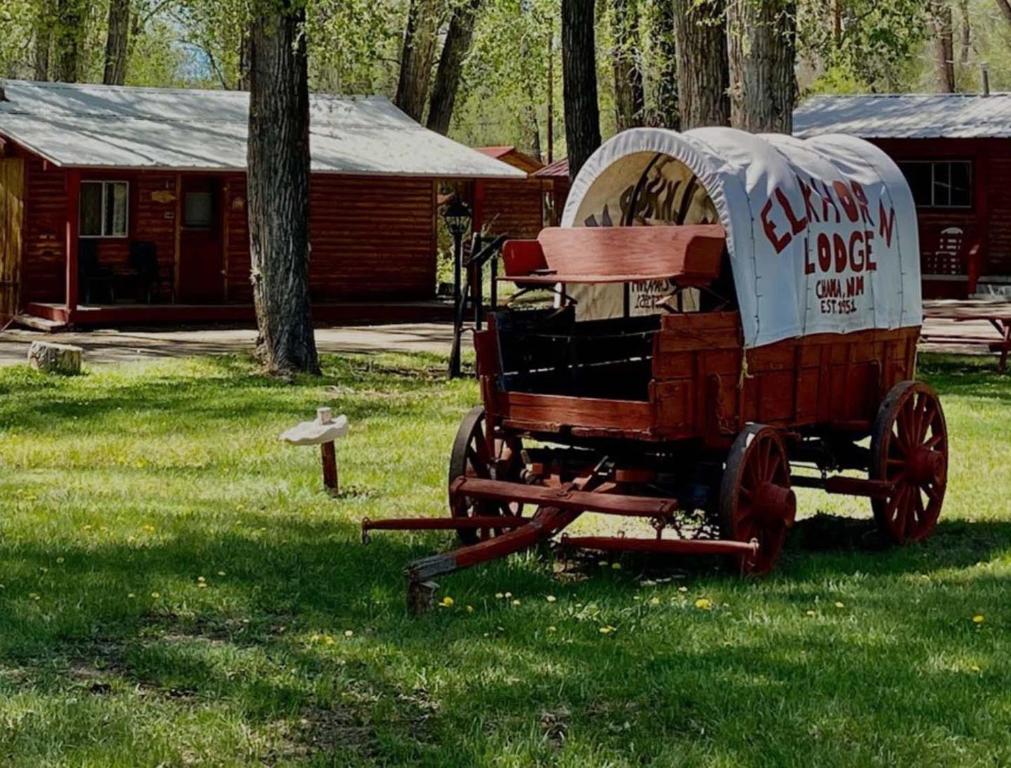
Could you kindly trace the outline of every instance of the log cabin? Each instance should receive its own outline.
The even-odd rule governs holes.
[[[14,318],[38,328],[168,322],[249,321],[253,316],[245,179],[248,93],[238,92],[144,88],[17,81],[5,81],[0,96],[0,325]],[[310,279],[314,318],[324,322],[376,322],[430,318],[450,311],[436,301],[437,193],[439,184],[524,179],[525,173],[422,127],[383,98],[314,95],[311,100],[311,150]]]
[[[476,150],[485,155],[522,172],[525,176],[520,179],[483,180],[474,184],[471,204],[476,228],[496,234],[507,233],[511,238],[535,238],[542,228],[549,223],[545,218],[545,195],[549,190],[549,186],[533,175],[544,166],[537,158],[522,152],[510,145],[481,147]]]
[[[818,96],[805,101],[794,113],[794,134],[801,138],[838,132],[864,138],[880,147],[896,162],[910,184],[916,205],[921,251],[921,266],[924,298],[966,298],[972,296],[1011,296],[1011,93],[984,93],[976,94]]]

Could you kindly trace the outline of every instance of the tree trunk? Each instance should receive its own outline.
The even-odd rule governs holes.
[[[64,82],[77,82],[80,74],[80,62],[85,16],[80,0],[58,0],[56,26],[54,38],[55,46],[55,79]]]
[[[319,373],[319,364],[310,314],[309,295],[309,105],[304,6],[293,0],[277,0],[255,11],[250,28],[251,59],[248,146],[247,150],[248,210],[253,291],[259,334],[258,350],[268,372],[288,375],[297,371]]]
[[[637,0],[611,0],[611,17],[614,46],[612,57],[614,84],[616,127],[619,131],[644,124],[644,95],[642,70],[640,62],[639,19]]]
[[[405,29],[395,103],[398,107],[414,119],[420,121],[422,117],[429,84],[437,39],[439,23],[439,0],[411,0]]]
[[[427,123],[429,129],[444,135],[448,134],[456,96],[461,78],[464,61],[471,47],[474,27],[481,0],[468,0],[464,4],[457,7],[453,12],[441,54],[430,102]]]
[[[934,48],[935,54],[935,63],[939,88],[941,92],[952,93],[956,91],[954,56],[953,16],[951,6],[944,0],[933,0],[931,4],[931,13],[935,34]]]
[[[597,89],[594,26],[594,0],[561,0],[561,28],[564,116],[570,178],[574,178],[586,160],[601,143]]]
[[[796,49],[796,0],[728,0],[727,9],[729,71],[730,79],[731,126],[753,132],[764,131],[790,133],[797,89],[795,71]]]
[[[996,0],[997,5],[1009,23],[1011,23],[1011,0]]]
[[[970,61],[972,49],[972,32],[970,18],[970,10],[968,6],[968,0],[963,0],[960,4],[961,18],[961,40],[960,63],[964,66],[968,65]]]
[[[647,6],[650,17],[651,43],[650,48],[652,53],[651,70],[656,72],[655,80],[651,82],[650,103],[647,116],[647,123],[652,126],[672,128],[676,130],[680,128],[679,99],[679,83],[677,69],[677,53],[675,39],[675,21],[674,0],[655,0]]]
[[[705,126],[724,126],[730,123],[729,77],[726,26],[726,9],[724,0],[674,0],[674,8],[678,77],[680,85],[679,98],[680,124],[682,130]]]
[[[34,47],[33,76],[34,80],[39,81],[47,81],[49,78],[50,60],[50,51],[52,43],[52,36],[51,29],[48,25],[44,26],[40,24],[37,30]]]
[[[126,76],[131,9],[131,0],[110,0],[104,66],[103,83],[107,85],[124,85]]]
[[[248,32],[242,35],[239,45],[239,51],[238,74],[236,85],[236,90],[245,91],[250,91],[251,50],[251,38]]]

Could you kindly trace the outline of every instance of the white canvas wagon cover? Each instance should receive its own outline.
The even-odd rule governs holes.
[[[590,157],[574,180],[562,220],[562,226],[598,226],[721,223],[725,230],[746,347],[754,347],[801,335],[919,326],[922,320],[919,244],[915,208],[909,187],[895,163],[873,144],[845,135],[826,135],[803,140],[783,135],[757,135],[729,128],[699,128],[682,133],[664,129],[633,129],[614,136]],[[669,294],[672,287],[652,283],[623,286],[569,286],[581,318],[595,318],[656,312],[655,301]]]

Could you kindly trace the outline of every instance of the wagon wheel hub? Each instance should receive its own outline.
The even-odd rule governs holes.
[[[772,482],[762,482],[755,488],[753,500],[753,514],[767,524],[774,524],[794,520],[796,516],[796,494],[791,488],[785,487]]]
[[[946,466],[945,456],[939,451],[924,446],[920,446],[912,451],[907,464],[907,470],[912,480],[918,485],[923,485],[936,483],[943,477]]]

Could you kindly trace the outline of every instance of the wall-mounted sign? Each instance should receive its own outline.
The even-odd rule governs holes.
[[[166,204],[176,201],[176,196],[172,191],[164,190],[160,190],[151,193],[151,197],[152,201],[160,203]]]

